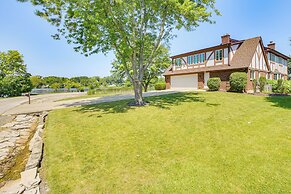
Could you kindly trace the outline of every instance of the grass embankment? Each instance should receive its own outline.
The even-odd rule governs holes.
[[[291,164],[290,138],[291,130],[291,97],[266,97],[241,94],[213,92],[215,93],[184,93],[148,98],[149,106],[135,108],[126,106],[128,101],[122,101],[89,106],[54,110],[49,115],[45,135],[45,158],[44,167],[51,193],[228,193],[286,193],[290,192]]]

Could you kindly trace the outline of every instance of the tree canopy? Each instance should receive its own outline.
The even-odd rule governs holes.
[[[20,93],[30,92],[32,88],[32,84],[30,79],[30,75],[31,74],[27,73],[26,66],[24,63],[23,57],[18,51],[14,50],[10,50],[6,52],[0,52],[0,97],[13,96],[18,96],[22,94]]]
[[[24,2],[30,1],[31,3],[39,8],[36,13],[58,28],[58,33],[53,36],[58,39],[62,36],[66,38],[69,43],[73,43],[75,50],[87,56],[94,53],[114,51],[120,58],[125,67],[126,73],[134,87],[136,105],[143,105],[142,92],[142,83],[144,76],[144,72],[153,64],[153,60],[160,48],[161,44],[167,45],[174,36],[172,30],[184,28],[189,31],[195,29],[202,22],[212,22],[210,19],[213,13],[219,14],[214,5],[216,0],[104,0],[84,0],[80,1],[72,0],[52,0],[48,1],[40,0],[18,0]],[[132,69],[132,75],[129,74]]]

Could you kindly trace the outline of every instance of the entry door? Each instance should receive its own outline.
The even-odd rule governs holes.
[[[208,88],[207,83],[207,82],[209,78],[210,77],[209,72],[205,72],[204,75],[204,88],[207,89]]]

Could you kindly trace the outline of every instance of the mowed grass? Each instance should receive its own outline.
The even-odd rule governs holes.
[[[126,106],[128,101],[121,101],[96,105],[50,111],[45,131],[44,171],[51,193],[287,193],[291,191],[291,101],[291,97],[266,97],[241,94],[213,92],[215,93],[183,93],[147,98],[151,106],[135,108]]]

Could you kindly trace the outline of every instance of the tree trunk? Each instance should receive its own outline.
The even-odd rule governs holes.
[[[134,86],[135,102],[137,106],[143,106],[144,104],[144,103],[142,95],[142,85],[141,81],[138,80],[134,80],[133,86]]]
[[[147,92],[148,88],[148,85],[146,83],[144,86],[144,92]]]

